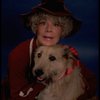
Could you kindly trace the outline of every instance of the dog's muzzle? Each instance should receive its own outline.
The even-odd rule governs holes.
[[[44,74],[43,70],[41,69],[36,69],[34,72],[36,79],[40,82],[45,82],[47,84],[51,82],[52,82],[52,78],[50,77],[46,77]]]
[[[38,69],[34,71],[35,76],[38,81],[44,81],[45,79],[44,75],[43,77],[44,73],[42,69]]]
[[[35,75],[38,77],[44,74],[43,70],[42,69],[38,69],[36,70],[35,71]]]

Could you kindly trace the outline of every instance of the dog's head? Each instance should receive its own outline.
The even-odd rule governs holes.
[[[58,45],[54,45],[56,46],[41,46],[38,48],[37,49],[35,53],[34,60],[35,64],[32,70],[34,76],[36,76],[39,81],[47,80],[48,79],[53,81],[57,78],[64,73],[65,73],[67,67],[70,67],[72,63],[72,59],[69,58],[73,58],[73,56],[71,52],[70,52],[68,48],[67,48],[65,53],[65,50],[62,46]],[[65,55],[66,53],[66,57],[65,59]]]

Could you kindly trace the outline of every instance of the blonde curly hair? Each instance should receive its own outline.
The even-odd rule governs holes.
[[[61,37],[65,37],[69,36],[71,31],[72,31],[73,27],[73,20],[69,17],[61,16],[57,17],[59,16],[54,16],[50,14],[45,13],[41,12],[43,13],[37,13],[33,15],[30,17],[29,18],[29,22],[27,26],[30,27],[33,32],[36,33],[36,29],[38,24],[39,24],[42,19],[47,19],[45,18],[51,17],[52,18],[54,23],[56,23],[56,24],[61,26],[63,31],[62,30],[62,34]]]

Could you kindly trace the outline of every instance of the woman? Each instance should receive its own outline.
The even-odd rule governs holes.
[[[73,17],[73,16],[69,11],[68,9],[64,7],[64,1],[62,0],[42,0],[42,3],[39,5],[33,8],[32,11],[21,15],[22,18],[26,27],[29,29],[30,29],[35,33],[35,37],[29,40],[25,41],[17,46],[10,54],[9,59],[9,75],[10,93],[10,100],[35,100],[35,96],[45,87],[44,85],[37,82],[32,79],[31,67],[34,63],[32,60],[33,54],[35,50],[37,47],[42,45],[51,46],[59,43],[60,38],[67,37],[68,37],[74,34],[79,30],[81,22]],[[86,81],[86,92],[80,98],[79,96],[79,100],[85,100],[95,95],[95,77],[83,66],[81,64],[82,70],[82,74]],[[72,52],[75,56],[78,56],[77,52],[74,48],[67,46],[68,47],[69,47]],[[90,83],[93,82],[94,82],[94,83]]]

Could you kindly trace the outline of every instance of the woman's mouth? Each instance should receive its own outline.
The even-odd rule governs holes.
[[[44,39],[48,40],[52,40],[54,38],[50,36],[43,36]]]

